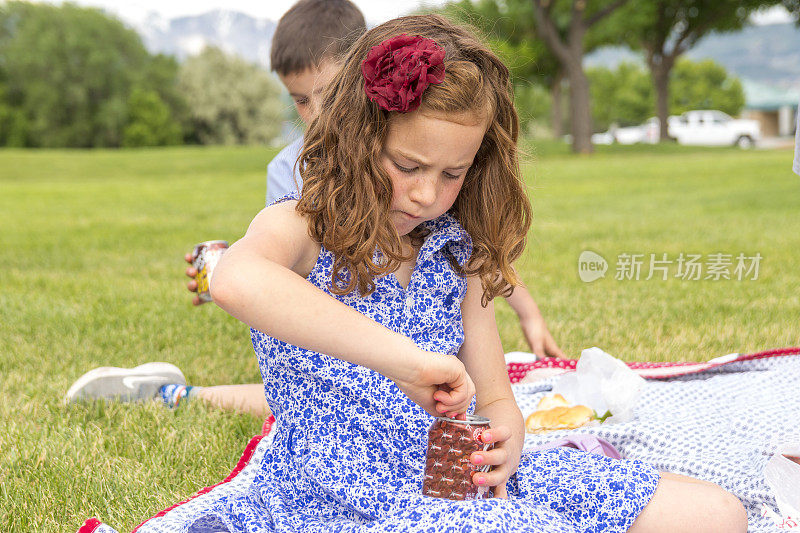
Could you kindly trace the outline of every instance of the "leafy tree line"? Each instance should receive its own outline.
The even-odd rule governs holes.
[[[597,131],[605,131],[613,124],[624,126],[640,124],[655,115],[656,103],[655,90],[647,70],[641,66],[629,63],[622,63],[616,69],[594,68],[587,69],[587,76],[590,82],[592,105],[592,119]],[[695,62],[682,57],[677,62],[671,74],[668,107],[669,115],[677,115],[695,109],[716,109],[734,116],[741,112],[745,103],[744,92],[738,79],[732,76],[720,65],[711,60]]]
[[[255,66],[211,48],[179,65],[173,57],[149,54],[137,33],[100,10],[80,7],[68,3],[58,6],[14,1],[0,4],[0,146],[35,147],[103,147],[167,145],[185,143],[265,143],[278,136],[283,116],[278,87],[269,74]]]
[[[640,124],[656,115],[656,97],[650,74],[644,65],[626,62],[613,69],[602,67],[586,68],[586,74],[589,82],[591,102],[591,117],[594,131],[607,131],[611,125],[628,126]],[[727,72],[725,68],[711,60],[693,61],[681,57],[672,71],[670,83],[669,115],[677,115],[693,109],[716,109],[734,116],[740,113],[745,103],[744,91],[739,80]],[[559,137],[564,130],[563,114],[553,112],[553,108],[564,103],[553,98],[549,91],[536,81],[532,82],[518,79],[515,89],[515,97],[523,131],[537,135]],[[562,120],[560,127],[554,120]]]
[[[570,123],[574,152],[592,152],[591,133],[596,129],[594,122],[598,114],[593,100],[592,78],[604,78],[601,72],[588,73],[583,64],[583,56],[602,45],[625,45],[642,54],[649,73],[649,90],[641,86],[645,102],[653,98],[653,108],[647,115],[661,118],[661,139],[667,139],[666,120],[675,101],[676,65],[687,65],[680,57],[711,32],[735,31],[745,26],[753,12],[781,4],[796,15],[800,12],[800,1],[796,0],[455,0],[446,5],[446,12],[455,18],[476,25],[486,33],[495,49],[509,61],[522,96],[526,101],[542,91],[532,90],[532,84],[548,87],[552,101],[551,121],[555,135],[561,134],[562,82],[567,81]],[[689,89],[689,93],[677,95],[688,100],[697,98],[692,87],[681,86],[680,90]],[[712,79],[720,77],[707,65],[697,67]],[[736,91],[724,75],[725,90]],[[621,76],[632,75],[630,69],[616,72]],[[637,76],[637,84],[643,81]]]

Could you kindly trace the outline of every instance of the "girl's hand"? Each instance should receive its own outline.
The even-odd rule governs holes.
[[[516,471],[520,458],[520,453],[511,450],[512,446],[507,446],[512,435],[511,429],[505,425],[488,428],[481,435],[481,440],[485,443],[494,443],[494,447],[487,451],[478,451],[473,453],[470,458],[471,462],[478,466],[491,465],[492,467],[489,472],[477,472],[472,475],[473,483],[481,487],[493,487],[494,497],[507,498],[506,483],[511,475]]]
[[[197,274],[197,270],[192,266],[186,267],[185,273],[191,280],[187,284],[187,288],[190,292],[194,293],[192,301],[193,305],[197,306],[201,305],[206,302],[200,300],[197,294],[198,287],[197,282],[195,278]],[[184,258],[186,262],[192,265],[193,261],[191,253],[186,253]]]
[[[560,359],[568,359],[565,353],[559,348],[548,329],[544,320],[537,308],[536,312],[525,318],[520,317],[520,325],[526,339],[533,353],[541,357],[554,357]]]
[[[402,391],[413,401],[434,416],[454,416],[465,413],[475,393],[475,387],[462,362],[456,357],[445,354],[420,351],[419,363],[409,375],[404,377],[395,377],[389,376]]]

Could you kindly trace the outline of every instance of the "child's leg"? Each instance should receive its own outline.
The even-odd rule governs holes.
[[[193,398],[199,398],[214,407],[245,413],[250,413],[264,420],[271,414],[267,405],[262,384],[235,385],[204,387],[191,387],[186,385],[186,381],[180,369],[168,363],[154,362],[131,368],[103,367],[94,369],[81,376],[70,388],[66,396],[67,403],[85,400],[145,401],[160,398],[167,406],[172,407]]]
[[[264,419],[271,414],[265,399],[263,384],[244,384],[240,385],[226,385],[207,387],[194,387],[192,396],[201,399],[209,405],[226,410],[231,410],[242,413],[248,413]]]
[[[712,483],[676,474],[662,473],[658,486],[650,502],[642,511],[628,531],[632,533],[644,532],[687,533],[711,532],[730,533],[747,531],[748,522],[746,513],[742,504],[734,495]]]

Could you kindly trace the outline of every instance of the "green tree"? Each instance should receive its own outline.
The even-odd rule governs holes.
[[[552,105],[549,106],[551,116],[550,120],[554,136],[560,137],[562,133],[563,114],[562,93],[565,79],[572,86],[572,78],[568,78],[565,63],[545,39],[537,19],[535,3],[530,0],[461,0],[445,5],[444,12],[459,20],[467,22],[479,28],[488,38],[489,44],[504,60],[511,70],[517,89],[521,94],[520,102],[530,101],[530,96],[534,93],[541,98],[541,91],[530,87],[531,82],[548,88]],[[581,54],[589,52],[595,48],[616,40],[596,31],[597,22],[606,16],[600,9],[604,6],[613,11],[614,7],[604,0],[595,0],[587,8],[584,2],[580,2],[596,19],[578,17],[570,21],[570,8],[565,1],[555,6],[549,4],[545,11],[551,15],[557,39],[563,42],[569,42],[572,25],[587,23],[580,45],[582,49]],[[521,109],[523,119],[526,110]]]
[[[541,40],[537,38],[532,6],[529,0],[462,0],[445,4],[443,13],[456,21],[470,24],[482,32],[492,49],[501,57],[511,72],[516,90],[517,102],[522,105],[535,104],[536,109],[519,107],[521,125],[525,128],[533,117],[544,117],[549,111],[551,126],[555,136],[561,137],[563,124],[561,98],[563,74],[560,64]],[[532,84],[547,87],[550,92],[549,100],[552,104],[542,99],[542,92]]]
[[[589,31],[626,3],[629,0],[531,0],[538,35],[559,62],[569,82],[570,92],[570,118],[573,141],[572,148],[575,153],[590,153],[593,149],[591,142],[592,124],[589,81],[583,68],[583,57],[590,38]]]
[[[612,123],[622,126],[640,124],[653,115],[655,98],[653,86],[648,71],[637,64],[622,63],[614,70],[600,67],[586,70],[591,84],[593,121],[599,130],[607,130]],[[717,109],[734,116],[740,113],[744,105],[744,92],[738,79],[728,73],[724,67],[710,60],[696,62],[681,57],[672,72],[670,80],[671,94],[668,114],[677,115],[693,109]]]
[[[514,98],[520,121],[521,131],[537,136],[561,136],[561,129],[556,129],[546,117],[553,116],[552,110],[553,106],[552,97],[547,88],[538,83],[522,82],[516,85]]]
[[[173,121],[169,108],[154,90],[135,89],[129,98],[127,124],[123,131],[123,146],[130,147],[173,145],[181,142],[181,127]]]
[[[128,99],[135,86],[162,91],[151,85],[169,78],[169,60],[153,58],[145,49],[139,36],[116,19],[96,9],[81,8],[69,3],[59,6],[21,2],[0,3],[0,62],[6,82],[6,102],[13,110],[8,143],[22,143],[27,146],[60,147],[120,146],[128,115]],[[172,63],[172,89],[165,86],[164,91],[175,91],[177,66]]]
[[[796,26],[800,26],[800,0],[783,0],[782,4],[794,17]]]
[[[13,114],[13,110],[9,104],[7,93],[7,87],[5,81],[5,77],[3,74],[2,67],[0,67],[0,146],[7,145],[10,132]]]
[[[188,105],[179,85],[179,76],[180,66],[175,57],[161,54],[152,56],[142,76],[136,80],[135,88],[154,91],[167,107],[174,123],[180,128],[181,141],[189,127],[189,110]]]
[[[640,66],[632,63],[622,63],[614,70],[602,67],[587,69],[587,75],[590,82],[592,102],[592,117],[596,130],[605,131],[613,124],[624,126],[640,124],[652,116],[654,99],[652,86],[647,71]]]
[[[712,32],[734,31],[742,28],[748,21],[751,14],[757,10],[780,4],[782,0],[632,0],[628,5],[617,12],[607,28],[634,49],[642,50],[651,75],[656,97],[656,112],[661,124],[660,136],[662,140],[668,139],[667,121],[670,100],[670,75],[679,57],[694,46],[700,39]]]
[[[283,116],[283,106],[280,101],[280,90],[277,84],[266,71],[237,57],[229,56],[217,48],[209,47],[200,54],[188,59],[181,67],[179,78],[180,89],[188,104],[191,129],[197,140],[204,144],[244,144],[269,143],[279,135]]]
[[[734,116],[738,115],[744,107],[745,101],[744,91],[738,78],[729,74],[724,67],[711,60],[695,62],[682,58],[677,62],[670,80],[670,114],[677,115],[693,109],[712,109],[719,110]]]

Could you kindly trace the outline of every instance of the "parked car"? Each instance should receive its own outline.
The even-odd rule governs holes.
[[[669,135],[677,140],[678,144],[691,145],[734,145],[744,148],[752,148],[761,137],[760,125],[756,120],[734,119],[721,111],[709,110],[688,111],[674,120],[670,120],[668,124]]]
[[[595,144],[612,144],[617,143],[627,145],[641,143],[655,144],[659,142],[659,120],[655,117],[650,117],[644,124],[626,127],[620,127],[612,126],[607,132],[597,133],[592,136],[592,142]]]
[[[756,120],[734,119],[721,111],[709,110],[688,111],[680,116],[668,116],[668,134],[680,144],[687,145],[734,145],[744,148],[752,148],[761,137],[760,126]],[[643,124],[624,128],[612,127],[606,132],[596,134],[591,137],[594,144],[630,144],[643,143],[654,144],[659,142],[660,122],[657,117],[652,117]]]

